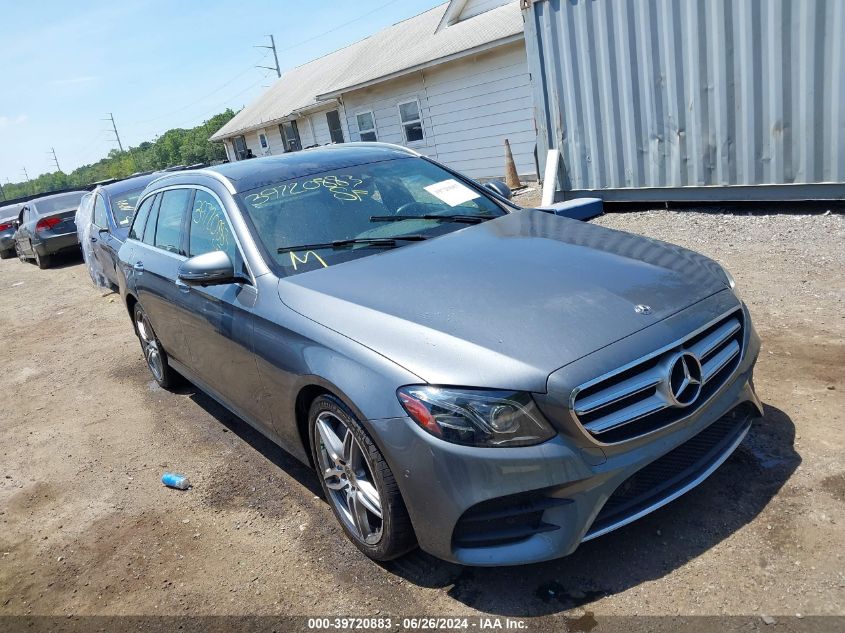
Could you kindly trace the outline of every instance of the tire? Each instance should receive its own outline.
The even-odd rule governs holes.
[[[14,254],[14,252],[10,250],[2,250],[4,251],[0,251],[0,259],[11,259]]]
[[[51,264],[51,256],[47,255],[41,256],[36,249],[34,252],[35,257],[35,261],[39,268],[43,270],[49,268]]]
[[[349,539],[368,557],[377,561],[387,561],[398,557],[416,547],[417,543],[408,513],[392,472],[378,449],[352,412],[336,397],[326,394],[315,399],[309,410],[309,437],[313,459],[324,494],[334,514]],[[381,517],[375,511],[380,510]]]
[[[178,380],[176,372],[169,366],[167,354],[156,336],[147,316],[140,304],[136,302],[133,313],[133,318],[136,334],[138,336],[147,366],[154,379],[161,388],[169,390],[176,386]]]

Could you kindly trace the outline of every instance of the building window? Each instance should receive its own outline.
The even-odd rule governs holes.
[[[326,113],[326,118],[330,133],[332,143],[344,143],[344,138],[338,110],[333,110]]]
[[[375,125],[373,112],[369,111],[356,114],[356,117],[361,141],[377,141],[377,135]]]
[[[302,147],[297,124],[295,120],[282,122],[279,127],[284,144],[285,150],[287,152],[299,151]]]
[[[422,141],[424,137],[419,105],[417,100],[410,101],[398,104],[398,108],[406,142],[410,142]]]
[[[261,132],[258,135],[260,145],[263,150],[266,150],[268,147],[267,137],[266,137],[265,133]]]

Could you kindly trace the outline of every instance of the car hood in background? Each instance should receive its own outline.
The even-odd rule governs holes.
[[[430,383],[544,391],[548,375],[558,368],[648,326],[727,287],[714,261],[673,245],[532,210],[524,210],[433,239],[279,280],[280,298],[294,310],[378,352]],[[634,310],[639,304],[650,306],[645,315]]]

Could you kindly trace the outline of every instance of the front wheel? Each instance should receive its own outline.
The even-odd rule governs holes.
[[[410,520],[393,474],[380,452],[351,411],[338,399],[330,395],[323,395],[314,400],[309,413],[309,432],[313,458],[326,497],[336,517],[349,538],[367,556],[378,561],[392,560],[416,546],[416,540]]]
[[[4,251],[0,251],[0,259],[7,259],[11,258],[14,254],[15,253],[11,250],[2,250]]]
[[[170,389],[174,387],[177,380],[173,369],[169,367],[167,355],[156,336],[147,316],[140,304],[136,303],[134,310],[134,319],[136,332],[138,336],[147,366],[158,385],[165,389]]]

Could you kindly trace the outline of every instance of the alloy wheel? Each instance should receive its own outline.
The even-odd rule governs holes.
[[[383,522],[381,499],[373,478],[371,467],[361,446],[352,432],[340,418],[332,412],[324,411],[318,415],[315,423],[320,442],[318,453],[319,469],[327,489],[329,499],[348,528],[363,542],[372,545],[378,543],[382,536]]]
[[[155,379],[159,382],[163,380],[164,372],[163,360],[158,345],[155,335],[144,313],[140,310],[136,312],[136,325],[138,333],[147,364]]]

